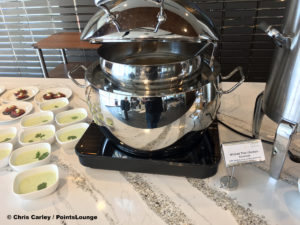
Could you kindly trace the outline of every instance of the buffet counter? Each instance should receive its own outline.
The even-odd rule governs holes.
[[[0,183],[1,209],[0,224],[98,224],[128,224],[132,225],[153,224],[232,224],[299,224],[300,218],[300,193],[298,192],[297,181],[300,175],[300,166],[287,158],[281,180],[276,181],[270,178],[267,172],[271,151],[271,146],[264,143],[266,161],[262,163],[250,164],[236,167],[235,176],[240,184],[235,191],[227,191],[220,186],[220,178],[228,173],[224,165],[224,159],[221,160],[217,174],[209,179],[200,179],[172,176],[113,171],[87,168],[81,165],[74,150],[64,150],[55,142],[52,146],[51,162],[59,167],[59,185],[56,191],[50,195],[36,200],[22,200],[13,194],[13,180],[17,173],[9,167],[0,169]],[[221,121],[239,131],[248,134],[250,133],[252,115],[256,96],[265,88],[263,83],[245,83],[231,94],[222,97],[221,106],[218,117]],[[69,87],[73,93],[70,99],[70,106],[74,108],[81,107],[87,108],[84,96],[84,89],[79,88],[67,79],[17,78],[0,78],[0,85],[4,85],[8,89],[26,86],[36,86],[41,90],[52,87]],[[220,125],[219,129],[221,142],[237,141],[247,139]],[[271,140],[277,126],[267,119],[263,122],[262,135],[264,139]],[[20,119],[9,123],[0,124],[1,128],[14,126],[20,129]],[[299,151],[298,142],[300,138],[296,137],[292,146],[295,151]],[[36,103],[32,100],[34,107],[34,112],[39,111]],[[232,85],[228,83],[223,83],[224,89]],[[19,144],[13,147],[18,148]]]

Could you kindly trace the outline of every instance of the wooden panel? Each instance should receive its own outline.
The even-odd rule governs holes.
[[[96,49],[100,47],[102,45],[96,44],[91,44],[87,41],[81,41],[80,38],[81,33],[77,32],[63,32],[61,33],[57,33],[50,36],[34,44],[33,45],[34,48],[45,49]]]

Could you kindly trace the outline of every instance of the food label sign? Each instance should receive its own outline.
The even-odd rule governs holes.
[[[252,140],[236,142],[226,143],[222,144],[222,149],[224,154],[225,162],[225,163],[227,167],[247,163],[258,162],[265,161],[265,157],[263,148],[261,140],[255,139],[257,140]]]

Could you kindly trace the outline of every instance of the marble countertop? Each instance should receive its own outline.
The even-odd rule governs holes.
[[[74,151],[61,149],[57,144],[53,144],[51,162],[57,164],[59,168],[60,177],[58,189],[53,194],[37,200],[22,200],[13,195],[12,190],[13,180],[17,173],[8,167],[0,170],[0,193],[1,198],[0,211],[0,224],[80,224],[128,224],[132,225],[153,224],[212,224],[299,224],[300,218],[300,194],[297,187],[297,180],[300,175],[300,165],[286,160],[282,178],[276,182],[267,173],[271,149],[271,145],[263,144],[267,162],[236,167],[235,177],[239,180],[238,190],[228,191],[221,187],[220,178],[227,174],[222,158],[216,175],[206,179],[200,179],[172,176],[92,169],[81,165]],[[222,96],[219,119],[241,131],[249,131],[254,104],[256,95],[264,89],[264,84],[258,83],[245,83],[241,87],[231,94]],[[46,79],[34,78],[0,78],[0,84],[6,86],[7,89],[29,85],[43,89],[51,87],[70,87],[74,93],[69,104],[73,107],[87,107],[84,101],[84,90],[77,87],[70,80],[60,79]],[[220,125],[219,129],[221,142],[226,142],[246,139]],[[274,124],[269,125],[268,121],[263,123],[263,136],[272,135]],[[0,127],[19,126],[19,121],[8,124],[0,124]],[[243,123],[233,123],[239,118]],[[224,88],[232,84],[224,83]],[[38,111],[36,103],[34,111]],[[299,149],[296,142],[294,148]],[[240,115],[245,112],[248,116]]]

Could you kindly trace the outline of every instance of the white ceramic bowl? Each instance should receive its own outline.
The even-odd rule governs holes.
[[[76,123],[85,122],[87,118],[87,114],[88,116],[86,109],[82,108],[77,108],[75,109],[74,109],[63,112],[58,113],[55,118],[56,123],[61,127],[68,126]],[[78,114],[82,114],[83,116],[82,118],[78,117]],[[61,120],[63,120],[68,120],[65,122]]]
[[[19,148],[13,151],[9,159],[9,164],[13,169],[17,171],[21,171],[35,167],[44,165],[49,163],[50,161],[51,149],[51,145],[48,143],[37,143],[39,144],[28,145],[24,147]],[[30,152],[31,156],[32,154],[32,159],[35,159],[37,151],[40,150],[47,150],[44,152],[48,152],[48,156],[43,159],[32,162],[21,164],[17,165],[16,162],[16,158],[17,160],[18,156],[23,155]],[[41,153],[40,157],[42,155]]]
[[[14,145],[16,144],[17,136],[17,128],[15,127],[11,127],[7,128],[1,128],[0,131],[0,143],[10,143]],[[10,140],[5,141],[5,137],[6,135],[10,137],[6,137],[11,139],[8,139]]]
[[[13,145],[10,143],[0,143],[0,168],[6,167],[8,165],[10,156],[13,148]]]
[[[24,199],[31,200],[43,197],[50,194],[55,191],[58,185],[59,178],[59,174],[58,167],[54,164],[49,164],[43,166],[32,168],[21,172],[17,174],[14,180],[13,185],[13,192],[16,196],[21,198]],[[42,177],[38,183],[37,181],[37,183],[33,181],[34,185],[32,185],[36,187],[40,184],[45,182],[47,183],[47,187],[38,191],[37,188],[33,191],[28,193],[22,193],[20,189],[20,185],[24,179],[26,179],[33,176],[38,176],[39,174],[41,178]],[[54,183],[50,185],[48,185],[47,180],[42,175],[47,172],[51,172],[55,178]]]
[[[39,112],[29,115],[26,116],[21,119],[21,127],[24,128],[34,127],[48,124],[52,124],[54,119],[54,115],[52,111],[45,111],[43,112]],[[29,123],[34,123],[33,125]]]
[[[63,111],[67,110],[69,107],[69,102],[67,98],[57,98],[59,99],[55,99],[49,100],[40,104],[39,107],[41,111],[51,111],[55,114],[56,114]]]
[[[63,128],[57,131],[55,135],[56,137],[57,142],[65,149],[73,149],[76,145],[79,140],[82,136],[77,136],[74,134],[72,134],[72,131],[82,128],[86,131],[89,125],[88,123],[80,123],[72,125]],[[61,138],[62,135],[67,135],[65,134],[76,137],[73,139],[71,139],[66,141],[62,141]]]
[[[19,143],[24,146],[27,145],[45,142],[52,144],[55,139],[55,126],[53,125],[42,125],[44,126],[40,126],[31,128],[27,128],[22,130],[19,135]],[[51,135],[50,136],[49,134],[47,138],[47,131],[51,131]],[[42,137],[40,137],[44,135],[46,136]]]

